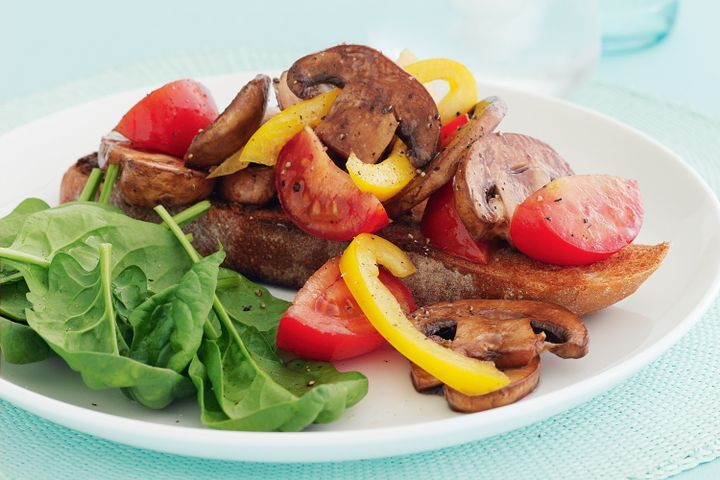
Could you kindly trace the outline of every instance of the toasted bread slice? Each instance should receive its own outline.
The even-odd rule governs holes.
[[[608,307],[633,293],[659,267],[669,248],[667,242],[652,246],[629,245],[608,259],[586,266],[564,267],[538,263],[508,246],[496,251],[487,265],[479,265],[437,250],[423,237],[417,224],[408,221],[394,223],[379,233],[407,252],[417,268],[417,273],[404,279],[419,306],[467,298],[525,299],[547,301],[561,305],[581,316]],[[252,278],[275,285],[300,288],[311,274],[330,258],[341,254],[348,243],[328,241],[311,236],[295,227],[278,205],[260,208],[212,200],[213,206],[208,213],[187,227],[194,237],[194,243],[201,253],[208,254],[217,249],[217,241],[221,242],[227,253],[225,265]],[[96,158],[89,156],[81,159],[66,172],[61,185],[61,203],[78,198]],[[115,191],[111,201],[132,217],[150,220],[158,220],[152,209],[127,205]]]

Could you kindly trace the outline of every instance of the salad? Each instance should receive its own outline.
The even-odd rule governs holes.
[[[63,178],[60,205],[53,207],[38,199],[26,199],[0,221],[0,349],[5,362],[30,363],[58,356],[80,375],[90,389],[119,389],[132,401],[156,410],[184,397],[195,397],[205,426],[228,430],[291,431],[335,420],[367,394],[368,380],[361,372],[339,372],[331,362],[362,356],[388,343],[409,361],[408,373],[418,392],[442,391],[451,409],[470,413],[506,405],[532,393],[540,380],[541,353],[548,351],[564,359],[586,356],[590,337],[580,315],[608,306],[632,293],[660,265],[668,246],[630,246],[642,226],[643,211],[637,182],[607,175],[578,175],[550,145],[525,134],[496,131],[508,107],[496,96],[479,100],[476,80],[463,64],[447,59],[393,61],[367,46],[341,45],[301,58],[273,82],[278,110],[267,109],[271,78],[260,74],[244,86],[221,114],[208,90],[196,80],[178,80],[153,91],[132,107],[100,142],[99,152],[77,161]],[[300,287],[292,304],[277,298],[247,276],[267,282]],[[427,85],[438,80],[449,84],[448,92],[436,100]]]

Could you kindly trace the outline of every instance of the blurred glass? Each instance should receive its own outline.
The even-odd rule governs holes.
[[[660,42],[669,34],[675,21],[678,4],[678,0],[600,0],[600,13],[602,36],[602,48],[604,53],[615,54],[621,54],[653,46]]]
[[[466,64],[482,80],[501,82],[534,91],[554,95],[565,95],[590,77],[599,57],[600,43],[596,0],[451,0],[446,2],[435,2],[431,15],[432,29],[424,28],[424,15],[410,25],[399,24],[397,15],[393,21],[375,21],[369,32],[369,41],[393,55],[407,46],[422,59],[433,56],[449,56]]]

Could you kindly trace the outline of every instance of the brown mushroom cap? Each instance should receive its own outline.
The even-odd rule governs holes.
[[[494,361],[498,367],[508,368],[524,365],[531,358],[543,351],[550,351],[563,358],[579,358],[587,354],[589,337],[582,319],[563,307],[546,302],[526,300],[499,300],[470,299],[454,302],[445,302],[418,309],[409,316],[412,323],[421,331],[433,339],[474,358]]]
[[[205,169],[221,163],[244,146],[252,135],[260,126],[265,113],[270,81],[269,77],[265,75],[258,75],[244,86],[224,111],[214,120],[212,124],[195,136],[184,158],[187,165],[191,167]]]
[[[138,151],[123,145],[115,145],[109,153],[108,158],[109,163],[118,163],[121,167],[116,186],[124,201],[131,205],[145,207],[153,207],[159,204],[169,207],[190,205],[209,196],[213,188],[214,180],[206,178],[204,173],[185,167],[182,160],[168,155]]]
[[[530,136],[512,133],[496,133],[473,145],[458,166],[454,180],[455,202],[458,213],[463,222],[473,236],[479,239],[498,237],[509,240],[509,224],[516,207],[534,192],[556,178],[573,174],[571,167],[547,144]]]
[[[274,174],[274,168],[260,165],[251,165],[246,168],[230,175],[218,178],[219,183],[217,191],[220,197],[230,202],[249,205],[263,205],[269,202],[274,196],[276,192]]]
[[[309,98],[317,84],[332,84],[343,89],[333,104],[326,118],[317,126],[316,131],[322,142],[337,154],[345,158],[352,152],[365,162],[372,163],[376,162],[396,133],[409,148],[409,157],[415,167],[422,167],[432,159],[437,151],[441,128],[438,111],[435,102],[422,84],[396,64],[376,50],[363,45],[340,45],[306,56],[296,61],[288,71],[287,83],[291,91],[300,98]]]
[[[397,194],[384,204],[388,215],[392,218],[396,218],[419,204],[452,179],[462,159],[468,154],[469,148],[480,139],[491,133],[505,116],[507,109],[505,102],[496,97],[489,97],[478,103],[474,109],[472,117],[468,123],[459,130],[453,139],[430,163],[424,170],[424,174],[418,175]]]
[[[303,100],[295,95],[288,86],[287,81],[287,71],[283,71],[279,78],[273,78],[273,86],[279,110],[287,109]],[[328,91],[336,87],[333,86],[322,84],[319,84],[308,89],[307,94],[307,98],[310,98]]]
[[[538,385],[540,377],[540,357],[534,357],[528,365],[503,371],[511,379],[509,384],[502,388],[483,395],[472,396],[461,393],[447,386],[443,387],[445,397],[450,407],[456,411],[469,413],[482,411],[507,405],[515,402],[531,393]]]

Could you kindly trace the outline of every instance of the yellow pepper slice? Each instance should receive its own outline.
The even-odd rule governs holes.
[[[438,108],[442,124],[446,124],[457,116],[458,112],[461,114],[470,111],[477,102],[477,83],[469,69],[460,63],[453,60],[440,58],[423,60],[404,66],[405,70],[422,83],[427,83],[437,80],[446,81],[449,85],[449,92],[438,102]]]
[[[352,152],[345,164],[349,174],[354,183],[361,191],[373,194],[381,201],[387,200],[396,194],[413,179],[417,171],[406,155],[407,147],[401,140],[397,139],[389,156],[379,164],[369,164],[362,161]]]
[[[404,356],[450,387],[468,395],[481,395],[501,388],[509,383],[508,377],[496,368],[492,362],[476,360],[455,352],[436,343],[417,330],[405,315],[400,305],[391,293],[378,278],[379,270],[377,265],[382,265],[394,275],[402,278],[415,272],[415,268],[408,256],[399,248],[383,238],[370,234],[364,233],[359,235],[352,241],[343,254],[340,261],[340,268],[344,281],[363,312],[379,333],[397,350]]]
[[[314,127],[327,115],[333,102],[339,93],[340,89],[334,89],[301,102],[280,112],[265,123],[254,133],[243,148],[231,156],[207,176],[211,178],[232,174],[248,166],[249,162],[270,166],[274,165],[283,146],[294,136],[308,126]]]

